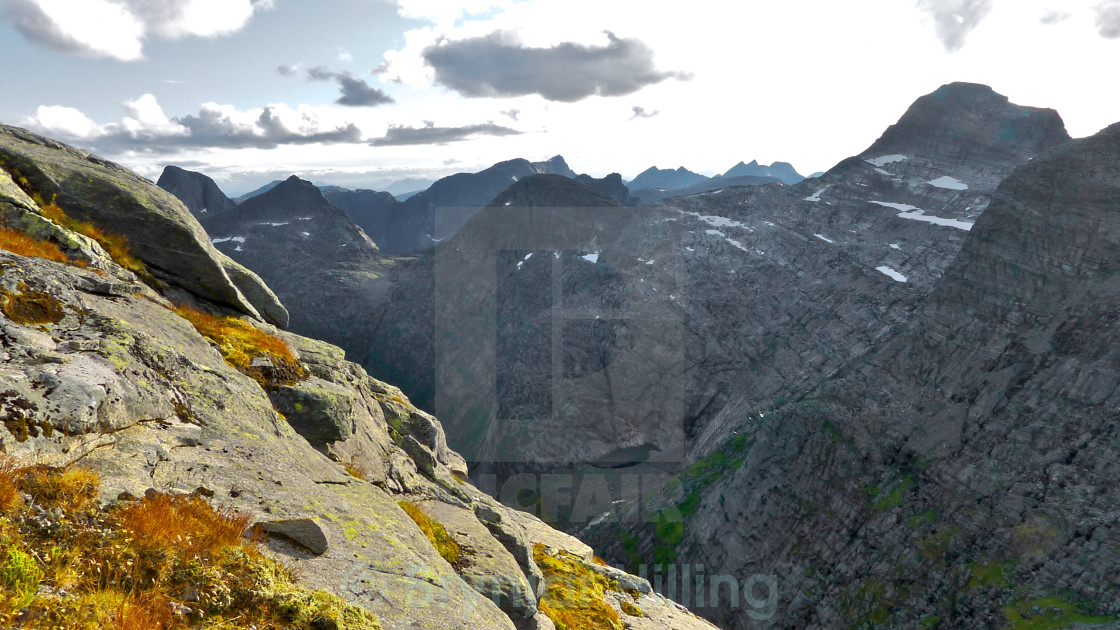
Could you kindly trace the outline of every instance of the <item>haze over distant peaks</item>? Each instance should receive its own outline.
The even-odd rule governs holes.
[[[772,177],[779,180],[788,185],[792,185],[801,182],[805,177],[799,174],[792,165],[786,162],[775,162],[768,166],[760,165],[757,161],[753,160],[748,164],[740,162],[722,175],[723,178],[728,178],[741,176]]]

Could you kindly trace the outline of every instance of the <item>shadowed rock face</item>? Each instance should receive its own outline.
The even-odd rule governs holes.
[[[293,176],[267,192],[249,199],[224,214],[204,215],[203,221],[216,247],[236,262],[258,272],[265,281],[279,293],[290,310],[290,330],[343,345],[355,359],[365,360],[366,339],[376,322],[365,318],[366,313],[384,302],[387,285],[384,276],[388,267],[376,246],[342,211],[329,203],[313,184]]]
[[[582,182],[557,175],[533,175],[520,180],[509,187],[490,202],[489,207],[515,206],[520,207],[608,207],[621,205],[616,199],[593,188]],[[593,184],[602,181],[583,176]]]
[[[982,628],[1030,616],[1057,624],[1074,601],[1081,616],[1103,627],[1115,626],[1120,609],[1110,583],[1120,573],[1119,488],[1115,412],[1120,400],[1120,330],[1113,325],[1120,305],[1120,270],[1115,253],[1120,237],[1120,124],[1091,137],[1066,143],[1017,168],[1000,186],[942,279],[909,319],[874,342],[867,353],[843,366],[835,375],[760,416],[744,399],[730,403],[741,412],[722,415],[703,454],[726,453],[743,458],[690,500],[682,538],[673,544],[683,561],[708,562],[708,572],[769,573],[778,576],[780,626],[811,628],[847,627],[875,620],[877,627],[908,627],[934,615],[950,627]],[[731,610],[711,609],[704,614],[731,629],[754,627]],[[662,543],[655,532],[639,528],[630,532],[652,549]],[[618,535],[602,527],[592,539],[602,544]],[[683,495],[666,495],[665,506],[681,505]],[[742,442],[737,450],[723,440],[736,433]],[[684,494],[698,487],[685,480]]]
[[[904,323],[927,298],[990,201],[996,183],[1021,163],[1016,150],[981,154],[1003,156],[1003,161],[926,159],[916,150],[881,157],[877,149],[844,161],[822,177],[797,184],[733,188],[666,200],[654,208],[565,213],[536,206],[531,214],[500,206],[475,217],[458,235],[418,261],[400,266],[393,276],[393,302],[381,313],[369,367],[386,378],[380,367],[391,365],[393,379],[444,420],[450,440],[473,462],[591,462],[613,450],[648,443],[661,447],[650,459],[664,464],[708,450],[728,435],[726,419],[747,410],[777,407],[866,354],[878,338]],[[1043,146],[1063,139],[1052,129],[1058,115],[1002,102],[1003,117],[1016,118],[1024,111],[1038,123],[1014,139],[1013,146]],[[959,115],[938,118],[944,144],[931,148],[936,156],[955,154],[952,143],[975,144],[971,136],[989,137],[991,129],[971,123],[966,106]],[[1005,118],[982,118],[998,128]]]
[[[222,213],[235,207],[236,203],[226,196],[212,179],[203,174],[185,170],[175,166],[166,166],[157,182],[158,186],[179,198],[195,217],[201,219],[206,215]]]

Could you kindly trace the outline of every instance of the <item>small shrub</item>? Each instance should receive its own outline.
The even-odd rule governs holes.
[[[343,466],[345,471],[350,475],[356,478],[364,481],[367,480],[368,470],[362,465],[353,461],[347,461]]]
[[[623,630],[624,625],[618,614],[605,600],[607,591],[620,591],[618,583],[590,570],[575,556],[562,551],[550,552],[546,546],[538,543],[533,546],[534,559],[543,574],[546,586],[545,593],[539,604],[540,611],[550,618],[559,630]]]
[[[399,501],[398,504],[405,512],[419,527],[444,559],[454,567],[460,568],[462,560],[462,548],[450,536],[443,525],[433,520],[421,511],[414,503],[407,501]]]
[[[68,258],[64,255],[57,245],[49,242],[35,239],[22,232],[5,228],[0,228],[0,248],[24,257],[36,257],[63,263],[69,262]]]
[[[239,370],[266,386],[277,384],[292,384],[305,378],[305,372],[287,344],[282,340],[233,317],[219,317],[183,304],[174,306],[174,312],[190,322],[200,334],[215,342],[226,361]],[[273,368],[252,367],[252,361],[258,358],[268,358]]]

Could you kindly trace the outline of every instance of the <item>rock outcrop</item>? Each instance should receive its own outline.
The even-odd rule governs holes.
[[[260,318],[257,307],[276,314],[275,297],[250,274],[239,274],[238,282],[261,302],[253,303],[229,276],[218,252],[214,249],[204,231],[177,198],[127,170],[78,150],[15,127],[1,126],[0,131],[0,180],[4,180],[4,221],[11,226],[21,226],[39,236],[52,234],[85,259],[106,258],[105,250],[90,242],[89,234],[100,235],[102,244],[119,249],[118,255],[133,256],[143,262],[143,268],[133,269],[196,297]],[[37,218],[53,213],[55,221],[70,222],[77,230],[60,230],[46,226]]]
[[[182,295],[172,286],[146,284],[108,259],[59,261],[0,250],[0,452],[27,462],[88,467],[100,474],[101,501],[106,504],[159,493],[193,493],[251,516],[272,554],[292,564],[307,585],[335,593],[374,612],[384,629],[551,628],[543,609],[562,606],[544,587],[549,577],[532,559],[542,553],[573,552],[564,558],[583,573],[597,572],[587,546],[526,514],[515,513],[465,482],[467,471],[462,458],[448,448],[439,421],[414,407],[396,388],[373,379],[334,346],[236,316],[234,305],[211,302],[219,320],[171,304],[163,294]],[[656,594],[624,590],[618,580],[595,600],[612,611],[616,629],[639,606],[643,628],[712,628]],[[57,173],[79,156],[132,183],[141,181],[118,168],[41,138],[37,145],[53,150],[21,154],[20,173]],[[67,204],[83,210],[83,220],[97,222],[102,206],[111,216],[116,198],[103,180],[96,196],[84,197],[63,180]],[[417,524],[414,510],[458,540],[466,561],[452,565]],[[87,243],[65,227],[45,220],[51,244]],[[35,212],[4,185],[3,216]],[[160,221],[161,208],[131,204],[134,222]],[[194,219],[175,201],[184,231],[202,234]],[[278,354],[258,354],[289,353],[295,365],[282,373]],[[148,249],[135,249],[143,264],[156,267],[144,257]],[[267,218],[248,207],[246,219]],[[211,252],[210,264],[221,270],[220,259]],[[121,188],[120,198],[135,199],[137,195]]]

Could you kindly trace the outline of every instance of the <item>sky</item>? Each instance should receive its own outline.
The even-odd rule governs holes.
[[[822,171],[868,147],[916,98],[954,80],[987,84],[1017,104],[1055,108],[1074,137],[1088,136],[1120,119],[1120,83],[1111,78],[1120,60],[1120,0],[695,0],[663,3],[623,0],[0,0],[0,49],[6,61],[0,120],[73,144],[124,165],[154,180],[168,163],[207,173],[233,197],[293,173],[317,183],[383,190],[399,180],[429,180],[519,157],[537,161],[562,154],[574,170],[599,177],[616,171],[629,180],[650,166],[688,169],[710,175],[724,172],[740,161],[789,161],[803,174]]]

